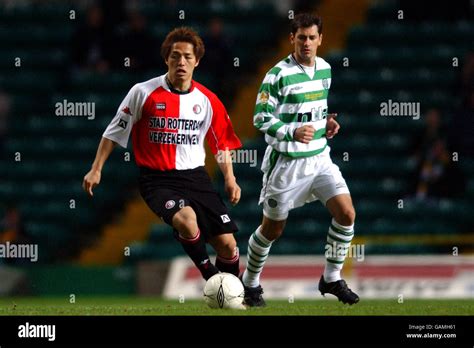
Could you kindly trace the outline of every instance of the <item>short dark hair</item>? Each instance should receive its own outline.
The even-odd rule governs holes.
[[[193,50],[197,60],[200,60],[204,55],[205,51],[205,47],[203,42],[200,36],[192,28],[186,27],[179,27],[170,32],[166,37],[161,47],[161,55],[163,59],[167,60],[170,54],[172,45],[177,42],[185,42],[189,43],[193,45]]]
[[[295,16],[291,24],[291,33],[295,34],[299,28],[307,28],[312,26],[315,25],[318,27],[318,33],[322,35],[323,25],[322,20],[319,16],[308,13],[302,13]]]

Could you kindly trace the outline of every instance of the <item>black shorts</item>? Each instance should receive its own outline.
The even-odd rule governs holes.
[[[185,206],[190,206],[195,211],[199,228],[206,241],[213,236],[228,233],[233,233],[239,231],[233,220],[229,216],[227,208],[220,196],[213,188],[211,180],[204,167],[199,167],[194,169],[186,170],[157,171],[141,167],[140,169],[139,186],[140,192],[143,198],[152,211],[166,223],[172,227],[172,219],[175,213]]]

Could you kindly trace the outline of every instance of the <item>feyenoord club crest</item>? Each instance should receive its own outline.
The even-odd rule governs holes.
[[[165,208],[168,209],[172,209],[175,205],[176,204],[174,200],[170,200],[165,203]]]
[[[322,84],[324,89],[328,89],[329,88],[329,84],[328,79],[324,78],[323,80],[322,78]]]
[[[199,114],[201,112],[201,108],[197,103],[195,106],[194,104],[193,111],[195,114]]]

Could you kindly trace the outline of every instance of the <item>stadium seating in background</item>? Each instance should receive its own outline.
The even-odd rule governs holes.
[[[351,29],[345,50],[323,57],[331,64],[333,77],[329,101],[330,111],[338,113],[342,132],[330,142],[333,161],[339,165],[352,193],[357,214],[355,243],[365,243],[367,253],[430,253],[445,252],[456,245],[474,249],[467,234],[474,229],[471,204],[474,198],[474,159],[462,157],[459,164],[468,180],[462,197],[430,203],[408,199],[409,185],[417,167],[411,159],[413,139],[423,128],[423,112],[432,107],[440,108],[448,124],[453,107],[460,103],[454,92],[459,70],[452,68],[453,57],[459,58],[459,67],[472,44],[474,25],[472,21],[422,20],[418,22],[397,20],[398,1],[385,1],[369,9],[366,24]],[[102,72],[73,69],[70,58],[71,40],[87,10],[77,7],[76,20],[69,19],[71,5],[58,2],[26,2],[24,6],[0,11],[0,40],[2,47],[0,58],[0,85],[11,100],[11,111],[4,149],[4,157],[0,156],[0,203],[14,203],[21,212],[26,234],[40,245],[40,262],[48,263],[71,258],[98,238],[104,225],[118,216],[131,196],[135,196],[137,170],[130,149],[116,149],[104,169],[102,182],[95,192],[96,199],[89,200],[81,189],[82,178],[89,168],[102,133],[124,96],[135,83],[151,78],[164,72],[163,62],[157,62],[157,69],[135,71],[113,68]],[[193,26],[205,37],[209,18],[220,18],[224,24],[223,30],[230,45],[230,57],[239,57],[239,69],[230,69],[224,64],[213,72],[197,69],[195,79],[221,95],[232,96],[242,80],[257,70],[259,61],[273,53],[281,23],[274,1],[186,1],[178,6],[176,1],[137,1],[137,10],[145,16],[153,38],[160,43],[171,28],[180,25]],[[276,254],[322,254],[330,216],[319,204],[311,204],[291,212],[285,235],[271,250]],[[242,255],[246,252],[248,237],[261,222],[261,208],[257,204],[262,179],[259,167],[266,146],[260,133],[258,138],[245,140],[244,149],[258,150],[258,167],[236,163],[235,172],[242,190],[242,201],[230,211],[241,230],[236,234]],[[138,241],[130,246],[130,263],[146,259],[167,259],[183,253],[179,244],[174,241],[169,226],[152,225],[148,241]],[[390,100],[405,102],[420,102],[422,115],[418,121],[408,117],[380,117],[380,103]],[[95,118],[56,116],[55,111],[56,102],[94,102]],[[239,115],[232,122],[251,122],[251,115]],[[224,197],[222,177],[218,175],[216,185]],[[223,76],[238,83],[218,84]],[[349,59],[349,67],[343,66],[344,57]],[[399,209],[399,199],[403,199],[403,209]],[[347,151],[349,161],[342,160]]]
[[[0,85],[11,100],[12,107],[4,147],[4,156],[0,158],[1,179],[0,184],[1,203],[15,204],[20,210],[26,233],[33,242],[39,243],[39,262],[48,263],[74,258],[85,247],[97,241],[104,225],[119,216],[129,198],[136,195],[136,180],[138,172],[130,149],[116,149],[104,168],[101,185],[95,190],[95,199],[88,199],[81,187],[83,176],[89,169],[102,133],[114,115],[122,99],[134,84],[152,78],[165,72],[159,53],[159,46],[166,33],[175,27],[185,25],[196,29],[206,38],[208,19],[218,17],[224,22],[223,33],[231,44],[230,59],[213,68],[213,72],[197,69],[195,79],[220,95],[231,95],[237,84],[227,84],[219,87],[218,80],[225,76],[229,79],[242,78],[256,69],[254,62],[259,61],[276,39],[273,34],[279,27],[273,1],[262,1],[246,4],[236,0],[222,2],[206,1],[197,2],[191,1],[180,2],[179,8],[174,1],[137,1],[132,11],[144,15],[150,34],[159,44],[149,48],[158,60],[152,69],[131,69],[116,66],[117,62],[122,63],[121,57],[104,69],[95,70],[73,61],[78,32],[86,17],[87,11],[80,2],[72,4],[53,1],[49,2],[25,1],[18,5],[0,9],[0,41],[3,45],[0,60]],[[57,103],[70,102],[93,103],[96,111],[93,117],[57,116],[55,107]],[[107,30],[115,39],[116,55],[127,44],[120,35],[127,27],[118,14],[107,13],[104,19],[110,26],[109,19],[113,16],[118,22]],[[166,257],[172,256],[172,247],[165,243]],[[253,25],[241,26],[243,16]],[[239,56],[238,69],[234,69],[234,56]],[[142,252],[132,253],[138,257],[147,251]],[[71,9],[76,12],[71,20]],[[174,242],[169,235],[167,242]],[[124,2],[117,2],[117,6],[122,6]],[[218,88],[230,88],[223,92]]]

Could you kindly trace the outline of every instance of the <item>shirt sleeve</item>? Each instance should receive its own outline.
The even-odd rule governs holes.
[[[206,135],[206,138],[213,154],[217,154],[219,150],[231,150],[243,147],[241,142],[235,133],[229,116],[223,104],[216,96],[212,96],[210,100],[213,113],[211,123],[208,131]]]
[[[276,111],[279,104],[278,93],[278,76],[279,68],[273,68],[266,75],[260,87],[257,98],[256,103],[253,120],[254,126],[262,132],[281,141],[289,141],[293,140],[293,133],[297,126],[286,124],[276,116]]]
[[[117,143],[121,146],[125,148],[127,147],[129,137],[134,124],[140,119],[143,105],[145,97],[143,92],[139,89],[138,85],[134,85],[123,100],[119,107],[115,116],[110,123],[103,134],[103,137],[111,140]]]

